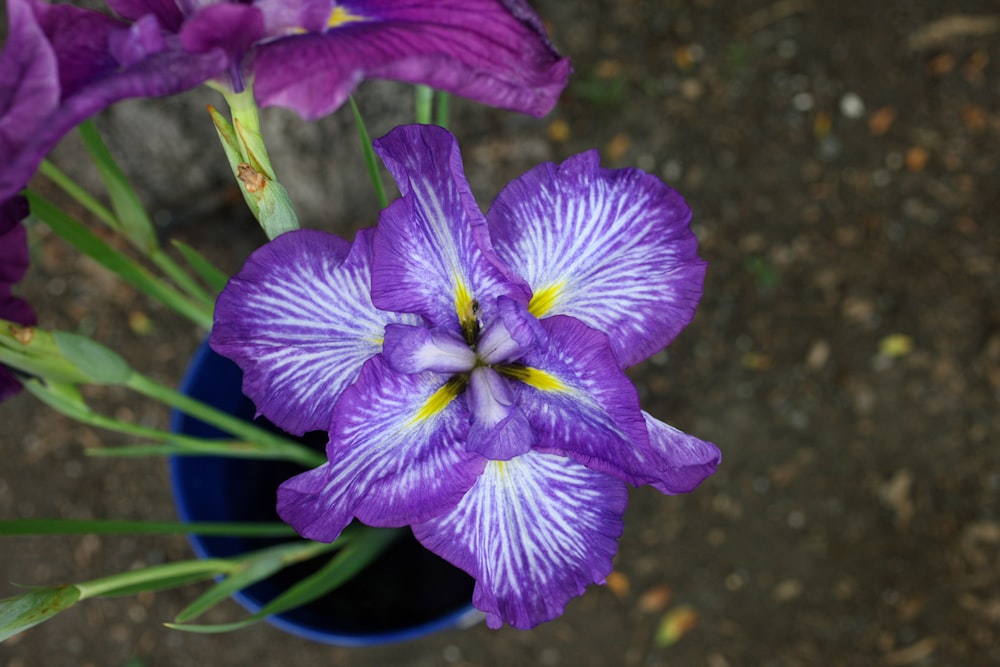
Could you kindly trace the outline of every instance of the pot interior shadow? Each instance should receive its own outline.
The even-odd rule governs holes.
[[[267,619],[275,625],[302,637],[338,645],[371,645],[411,639],[437,630],[474,623],[478,613],[470,606],[474,579],[421,546],[407,530],[377,560],[335,591],[306,605]],[[276,489],[282,482],[306,469],[296,464],[282,461],[176,455],[169,460],[172,488],[179,515],[183,521],[280,521],[275,510]],[[252,421],[256,408],[241,392],[242,372],[233,362],[214,353],[206,343],[199,348],[181,387],[182,392],[236,416]],[[323,556],[285,569],[233,596],[247,609],[254,612],[299,581],[318,570],[333,556]],[[189,538],[199,557],[228,557],[288,541],[281,539],[194,536]],[[175,410],[171,420],[171,431],[204,438],[224,438],[227,434]],[[312,432],[297,440],[321,452],[326,448],[326,432]],[[254,422],[275,432],[281,432],[261,417]]]

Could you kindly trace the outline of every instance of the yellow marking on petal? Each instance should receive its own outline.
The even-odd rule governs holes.
[[[459,376],[452,378],[430,396],[417,413],[410,420],[407,424],[408,427],[417,424],[434,416],[446,408],[454,398],[458,396],[464,388],[466,383],[466,378]]]
[[[355,22],[366,21],[365,17],[359,16],[351,13],[342,6],[335,7],[328,20],[327,25],[327,29],[331,29],[336,28],[348,23]]]
[[[546,372],[539,369],[523,366],[514,366],[496,366],[496,370],[510,378],[523,382],[533,387],[542,391],[559,392],[568,392],[572,390],[560,380],[554,376]]]
[[[528,307],[529,312],[536,317],[541,318],[556,306],[561,296],[566,283],[565,281],[559,281],[534,291]]]
[[[454,275],[454,282],[456,286],[455,291],[455,306],[457,315],[462,328],[465,339],[470,345],[474,342],[478,332],[477,318],[478,312],[478,303],[471,295],[468,289],[459,277],[460,276]]]

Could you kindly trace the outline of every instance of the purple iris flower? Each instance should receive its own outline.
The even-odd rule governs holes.
[[[537,15],[524,0],[255,0],[248,2],[200,0],[178,0],[176,5],[158,0],[109,0],[109,4],[123,15],[134,19],[155,8],[166,25],[176,25],[186,49],[196,53],[222,47],[231,57],[229,85],[239,92],[246,81],[252,80],[256,99],[263,106],[281,106],[293,109],[306,119],[315,119],[340,107],[360,81],[374,77],[423,84],[495,106],[540,116],[551,110],[565,85],[570,69],[569,62],[554,50]]]
[[[191,88],[220,73],[228,62],[222,50],[194,54],[185,51],[177,38],[164,33],[153,14],[130,24],[103,14],[66,5],[50,5],[38,0],[8,0],[9,34],[0,61],[0,154],[4,157],[0,172],[0,204],[11,201],[34,173],[43,158],[65,134],[85,119],[125,98],[171,95]],[[1,211],[0,226],[15,222]]]
[[[622,370],[661,349],[690,321],[701,294],[705,265],[698,257],[687,205],[675,191],[641,170],[602,170],[596,150],[535,168],[508,185],[483,217],[465,178],[456,140],[444,128],[406,125],[375,143],[403,196],[382,211],[377,228],[360,232],[352,244],[314,229],[285,233],[258,250],[219,296],[211,347],[237,362],[244,371],[244,390],[263,414],[290,433],[328,429],[327,464],[286,481],[278,492],[278,513],[306,538],[330,542],[355,518],[372,526],[410,526],[424,546],[471,574],[477,581],[473,600],[492,626],[530,627],[560,615],[567,601],[610,574],[626,502],[626,484],[650,485],[665,493],[689,492],[716,469],[721,457],[716,446],[682,433],[641,410],[636,389]]]
[[[50,5],[41,0],[8,0],[10,34],[0,62],[0,154],[6,157],[0,173],[0,203],[17,194],[55,143],[75,125],[123,98],[171,95],[211,80],[221,88],[239,92],[251,81],[260,105],[287,107],[312,120],[337,109],[364,78],[383,78],[424,84],[490,105],[542,116],[554,106],[571,69],[552,47],[539,19],[524,0],[252,0],[108,0],[108,5],[124,20],[66,5]]]
[[[15,198],[0,208],[4,209],[0,218],[0,318],[24,325],[32,325],[36,323],[35,313],[27,302],[11,294],[11,287],[21,280],[29,265],[29,255],[25,228],[18,222],[8,225],[3,224],[3,220],[18,221],[27,215],[27,205],[23,198]],[[21,390],[21,384],[9,370],[0,364],[0,403]]]

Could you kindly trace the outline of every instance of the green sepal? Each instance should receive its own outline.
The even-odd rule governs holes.
[[[69,383],[50,380],[31,379],[23,383],[24,387],[37,398],[59,412],[76,420],[84,421],[92,416],[93,412],[87,404],[77,386]]]
[[[125,359],[109,348],[87,337],[68,332],[54,331],[53,336],[60,351],[65,358],[84,374],[88,382],[104,385],[120,385],[127,382],[133,371]]]
[[[208,109],[235,177],[240,184],[240,190],[251,212],[261,225],[270,240],[285,232],[299,229],[300,225],[287,190],[274,179],[273,172],[256,120],[256,107],[251,111],[245,107],[245,99],[237,95],[226,95],[235,118],[232,124],[210,105]]]
[[[0,364],[4,364],[25,374],[60,383],[78,384],[87,381],[87,376],[62,355],[51,332],[36,327],[26,326],[0,319]]]
[[[81,597],[81,591],[75,586],[68,585],[63,586],[35,589],[21,595],[0,600],[0,643],[14,635],[44,621],[58,613],[73,606]]]

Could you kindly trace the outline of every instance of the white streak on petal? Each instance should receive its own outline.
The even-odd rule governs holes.
[[[504,622],[519,628],[528,628],[559,616],[570,599],[582,593],[590,583],[602,583],[609,573],[622,529],[622,517],[626,502],[625,484],[616,478],[593,471],[563,456],[532,452],[505,462],[492,462],[454,510],[413,528],[416,536],[428,548],[474,576],[477,582],[473,600],[476,606],[487,613],[487,623],[496,629]]]

